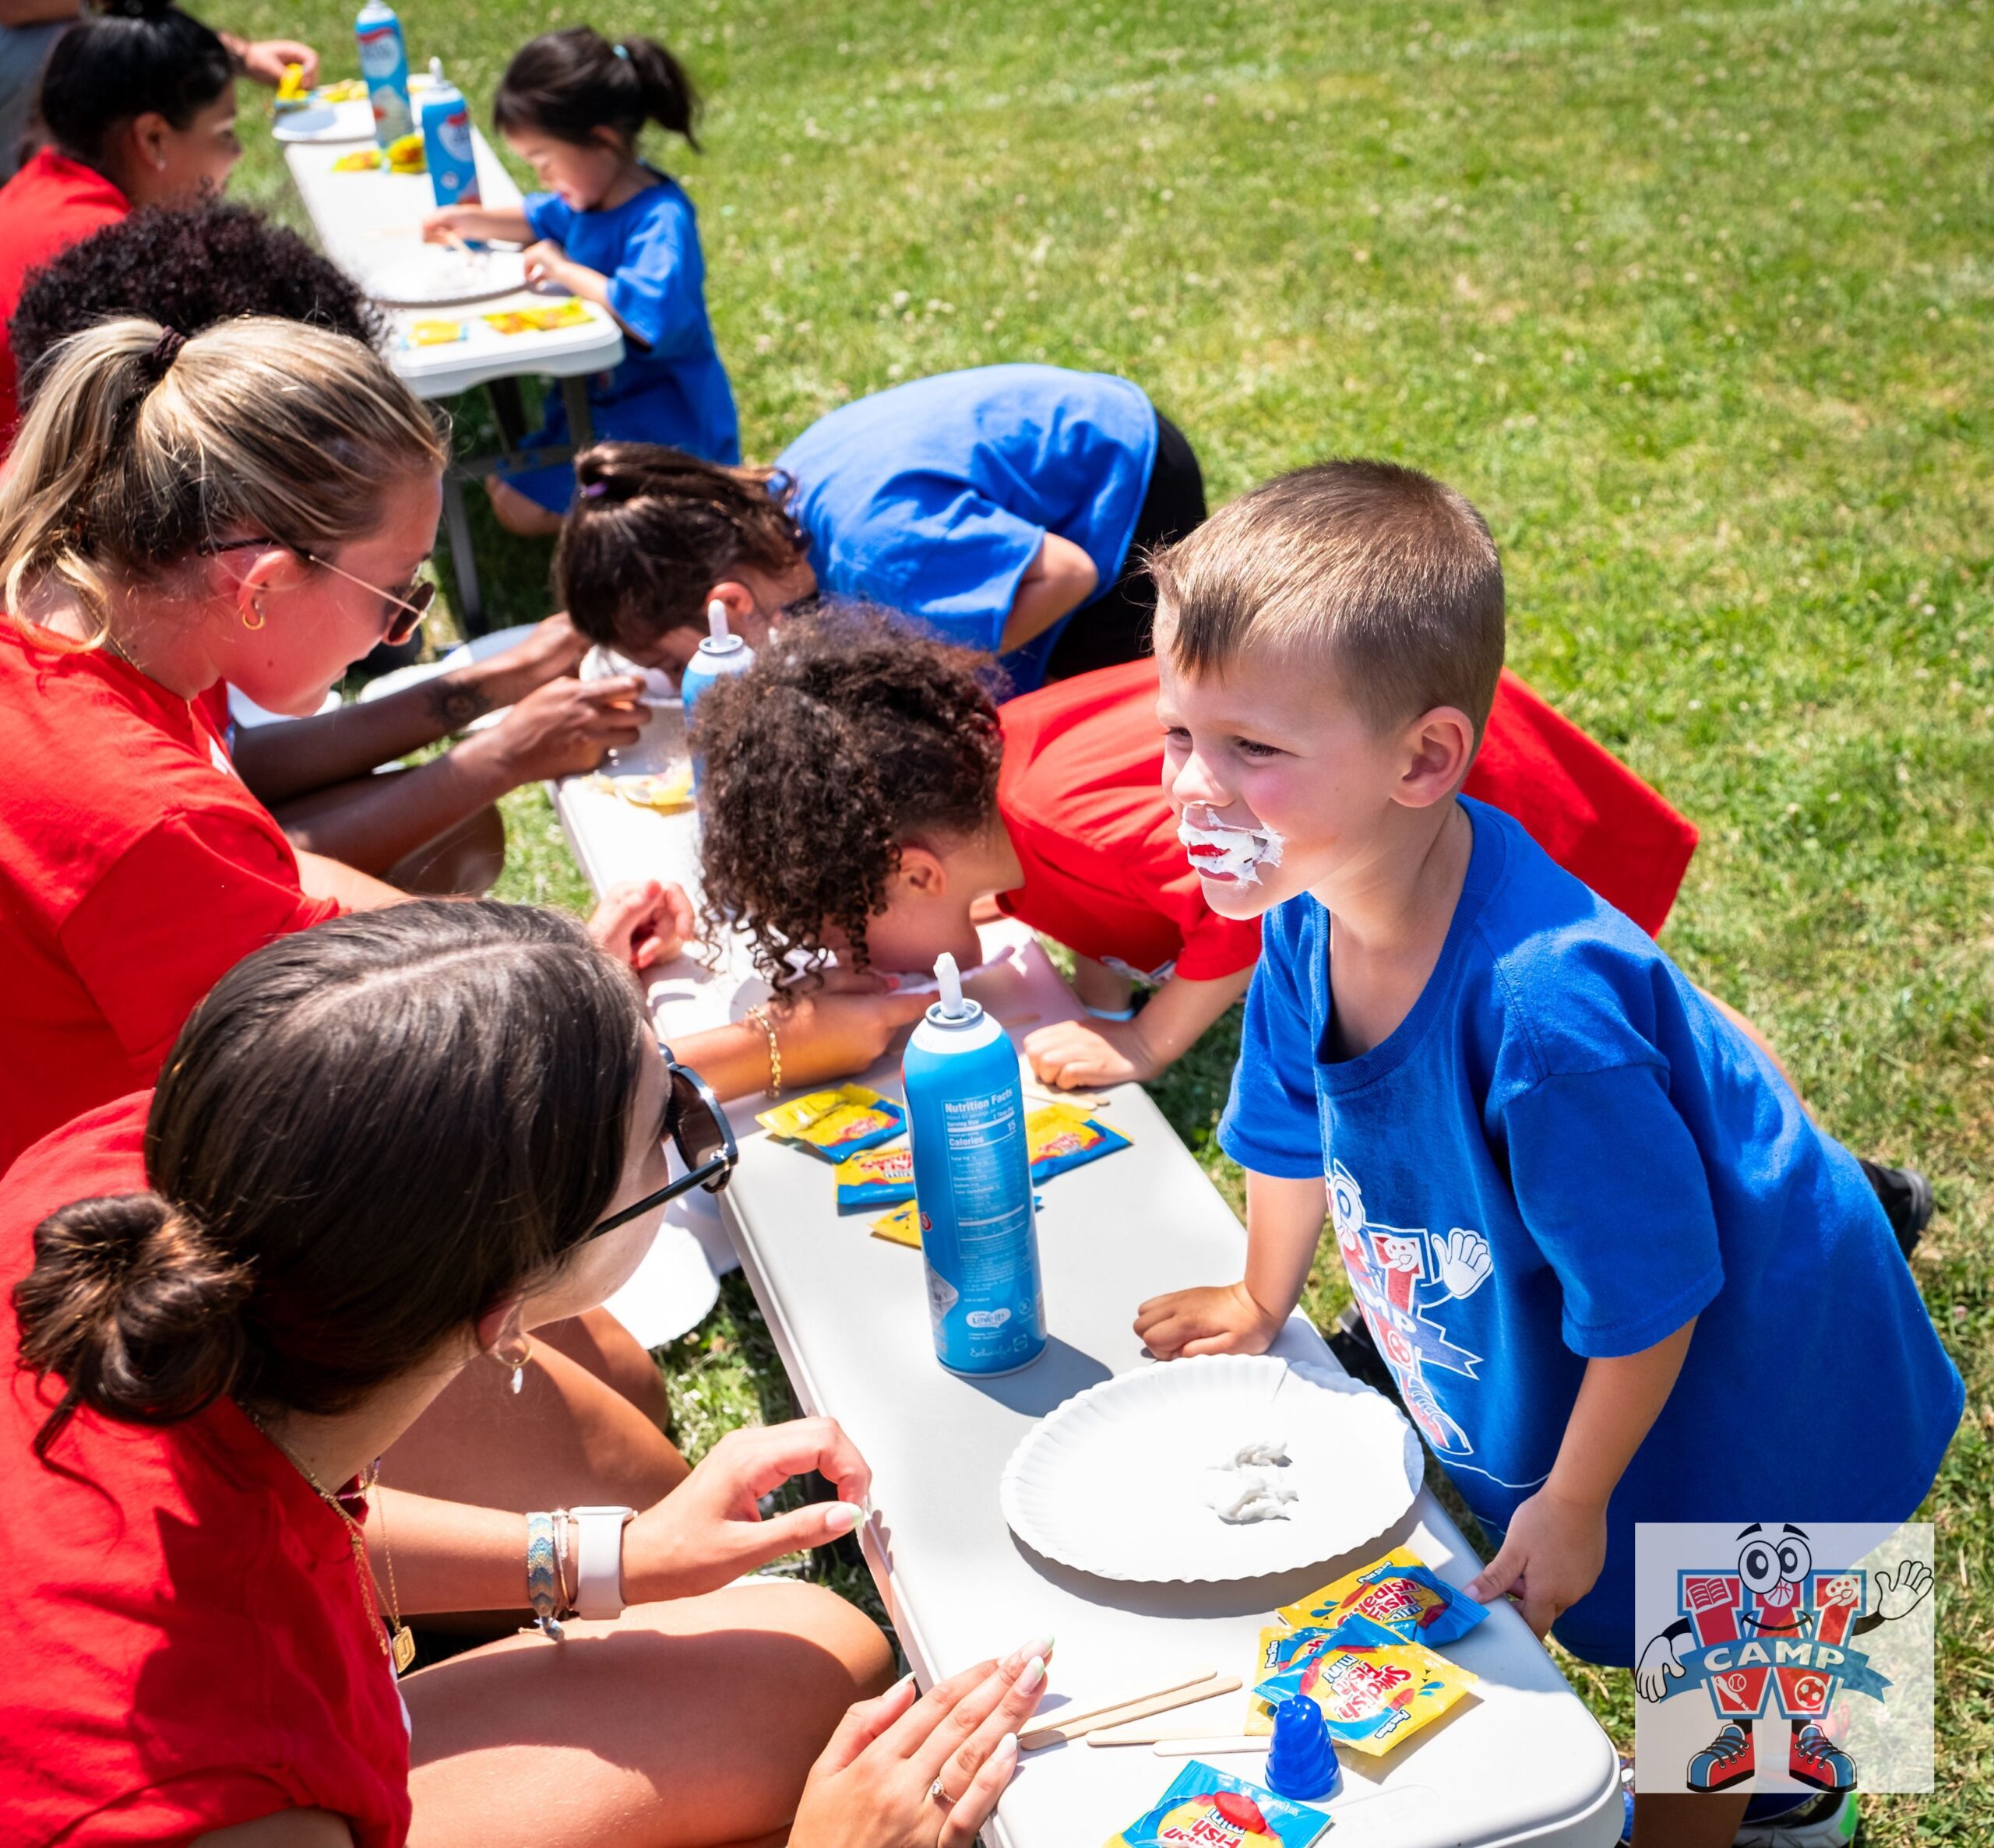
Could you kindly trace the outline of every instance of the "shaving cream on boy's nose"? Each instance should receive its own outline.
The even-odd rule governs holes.
[[[1242,883],[1259,883],[1258,868],[1263,864],[1280,866],[1284,837],[1269,828],[1243,829],[1221,824],[1198,826],[1189,818],[1193,811],[1187,809],[1177,832],[1196,871],[1204,875],[1235,879]],[[1200,811],[1210,819],[1212,812],[1208,808]]]

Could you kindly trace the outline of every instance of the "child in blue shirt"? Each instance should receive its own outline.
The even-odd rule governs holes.
[[[1166,785],[1213,910],[1263,919],[1263,943],[1221,1142],[1248,1171],[1249,1251],[1244,1279],[1143,1303],[1136,1327],[1159,1357],[1266,1350],[1299,1299],[1327,1207],[1353,1292],[1410,1413],[1499,1548],[1470,1593],[1517,1597],[1531,1626],[1596,1663],[1632,1666],[1633,1530],[1639,1522],[1905,1520],[1932,1483],[1964,1399],[1876,1199],[1854,1158],[1815,1125],[1770,1059],[1696,989],[1645,934],[1559,868],[1504,814],[1458,796],[1495,689],[1505,640],[1501,568],[1485,524],[1461,497],[1409,469],[1354,461],[1302,470],[1237,501],[1156,564]],[[1698,1799],[1699,1822],[1728,1843],[1744,1797]]]
[[[713,468],[668,452],[606,444],[580,462],[583,488],[562,540],[564,594],[579,627],[646,665],[680,667],[705,631],[709,604],[725,603],[733,628],[757,648],[784,608],[821,594],[904,611],[946,640],[999,655],[1012,693],[1145,654],[1154,598],[1143,561],[1149,550],[1192,530],[1205,516],[1202,473],[1189,441],[1129,380],[1045,365],[1008,364],[920,378],[845,404],[810,425],[767,470]],[[647,561],[635,577],[609,563],[610,537]],[[613,593],[591,598],[595,582]]]
[[[555,283],[609,312],[623,330],[629,349],[623,362],[589,388],[595,436],[668,444],[715,463],[738,461],[738,421],[728,380],[717,353],[703,296],[704,268],[694,208],[679,185],[638,158],[638,138],[650,121],[698,146],[692,125],[698,100],[687,73],[665,48],[637,37],[611,44],[589,27],[573,27],[537,37],[511,60],[494,103],[494,126],[550,189],[527,195],[520,210],[461,206],[437,210],[424,224],[428,240],[499,238],[525,241],[528,280]],[[487,483],[500,522],[515,532],[551,535],[574,495],[574,471],[565,463]],[[528,446],[565,445],[570,440],[564,403],[551,395],[544,426]]]

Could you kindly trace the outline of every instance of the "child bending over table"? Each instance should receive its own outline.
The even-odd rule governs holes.
[[[717,352],[703,296],[704,267],[693,205],[678,182],[639,158],[639,138],[653,121],[696,150],[697,95],[685,69],[665,48],[641,37],[608,41],[590,28],[579,26],[540,36],[516,55],[502,78],[493,109],[494,127],[547,187],[513,209],[463,205],[441,209],[425,220],[424,237],[435,242],[495,238],[525,242],[528,280],[553,283],[609,312],[635,348],[625,361],[589,390],[595,435],[672,445],[706,460],[732,464],[739,459],[737,417],[729,382]],[[495,514],[509,530],[532,535],[554,534],[575,491],[573,467],[565,462],[487,482]],[[527,446],[563,446],[571,440],[563,402],[551,396],[544,426]]]
[[[1812,1121],[1774,1064],[1684,977],[1649,937],[1555,864],[1512,818],[1460,793],[1494,700],[1505,643],[1503,575],[1486,525],[1461,496],[1409,468],[1343,461],[1300,471],[1239,499],[1159,561],[1158,648],[1169,804],[1209,832],[1192,855],[1214,913],[1265,928],[1221,1144],[1248,1170],[1249,1248],[1243,1278],[1143,1303],[1136,1328],[1158,1357],[1266,1350],[1301,1296],[1327,1208],[1352,1290],[1411,1416],[1499,1548],[1469,1593],[1517,1599],[1531,1627],[1595,1663],[1634,1664],[1633,1553],[1637,1522],[1904,1521],[1929,1491],[1963,1407],[1963,1389],[1857,1161]],[[1730,1843],[1746,1799],[1637,1797],[1636,1841]],[[1846,1787],[1846,1755],[1796,1721],[1788,1770],[1824,1790]]]
[[[1020,918],[1076,952],[1076,988],[1093,1019],[1042,1026],[1024,1044],[1040,1079],[1069,1087],[1150,1079],[1169,1066],[1245,991],[1260,944],[1259,919],[1229,920],[1207,904],[1161,786],[1164,755],[1154,657],[1095,671],[996,706],[987,656],[948,646],[889,612],[849,606],[787,623],[747,675],[713,688],[699,705],[706,889],[713,917],[745,917],[764,974],[780,987],[797,982],[796,955],[925,976],[945,949],[967,968],[981,959],[974,920],[986,905]],[[1492,748],[1471,778],[1615,900],[1661,920],[1695,838],[1687,823],[1608,755],[1559,720],[1518,683],[1505,685],[1491,717]],[[1657,852],[1629,860],[1613,850],[1646,828]],[[1533,746],[1565,732],[1577,742],[1558,759]],[[1154,988],[1139,1012],[1130,1008],[1132,979]]]

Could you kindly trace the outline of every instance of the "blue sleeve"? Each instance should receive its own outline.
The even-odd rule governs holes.
[[[1240,1051],[1217,1139],[1224,1152],[1249,1171],[1285,1178],[1305,1179],[1323,1176],[1326,1168],[1318,1102],[1315,1093],[1313,1033],[1308,1004],[1296,979],[1295,945],[1286,920],[1276,914],[1265,920],[1263,954],[1255,970],[1245,1006]]]
[[[527,195],[522,206],[534,239],[552,239],[565,245],[572,225],[573,211],[556,194],[544,192]]]
[[[706,342],[703,262],[694,221],[668,197],[634,229],[619,255],[608,286],[608,306],[620,322],[657,357],[671,357],[688,349],[703,350]]]
[[[1513,1189],[1525,1226],[1558,1278],[1563,1292],[1562,1338],[1573,1351],[1587,1358],[1627,1356],[1651,1346],[1707,1307],[1724,1282],[1716,1222],[1703,1160],[1689,1128],[1667,1094],[1665,1068],[1645,1063],[1542,1079],[1503,1109]]]
[[[858,527],[838,530],[835,548],[851,589],[913,614],[953,641],[995,652],[1022,578],[1038,556],[1045,537],[1045,529],[1019,517],[953,477],[924,474],[897,476],[875,497]]]

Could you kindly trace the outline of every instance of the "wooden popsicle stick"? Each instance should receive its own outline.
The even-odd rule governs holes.
[[[1270,1736],[1227,1735],[1207,1737],[1180,1737],[1156,1742],[1151,1747],[1154,1755],[1165,1758],[1196,1757],[1267,1751],[1271,1744]],[[1097,1737],[1090,1736],[1090,1743],[1098,1743]]]
[[[1204,1675],[1144,1697],[1133,1697],[1062,1720],[1024,1734],[1019,1739],[1022,1751],[1065,1741],[1238,1690],[1243,1684],[1238,1677],[1214,1678],[1215,1671],[1206,1670]]]
[[[1089,1745],[1107,1748],[1157,1744],[1178,1741],[1201,1739],[1211,1736],[1205,1727],[1160,1728],[1136,1723],[1118,1723],[1114,1727],[1091,1732],[1087,1735]]]

